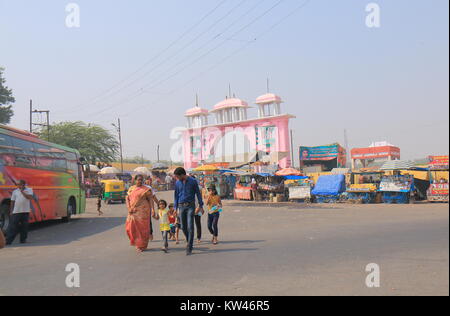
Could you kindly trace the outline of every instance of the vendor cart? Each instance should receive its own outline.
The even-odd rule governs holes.
[[[431,162],[429,166],[430,178],[430,184],[429,188],[427,192],[427,200],[431,202],[442,202],[449,203],[449,161],[448,156],[434,156],[429,158],[431,158]]]
[[[383,203],[392,204],[407,204],[412,203],[415,189],[414,182],[414,177],[411,175],[403,175],[397,174],[395,175],[385,175],[382,179],[380,185],[379,191],[382,195],[382,199]]]
[[[288,190],[289,194],[289,201],[300,201],[311,202],[312,195],[311,194],[311,180],[307,177],[296,177],[298,178],[290,177],[292,178],[285,181],[285,186]]]

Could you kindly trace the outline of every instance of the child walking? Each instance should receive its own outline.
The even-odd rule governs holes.
[[[159,210],[156,219],[159,219],[160,223],[160,228],[162,235],[164,246],[161,250],[167,253],[169,249],[168,244],[168,240],[170,232],[170,228],[169,215],[167,208],[168,204],[165,200],[160,200],[159,203]]]
[[[213,244],[216,245],[218,244],[218,235],[219,231],[218,228],[218,224],[220,216],[222,209],[222,202],[220,196],[219,196],[215,186],[208,187],[208,194],[209,192],[208,198],[206,204],[208,207],[209,212],[208,213],[208,229],[213,236],[212,241]]]
[[[176,235],[176,229],[177,213],[174,208],[174,204],[172,202],[169,206],[168,217],[169,217],[170,231],[169,239],[172,240],[176,240],[175,233]]]

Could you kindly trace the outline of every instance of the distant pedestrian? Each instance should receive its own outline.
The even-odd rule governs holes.
[[[175,186],[175,192],[174,197],[175,203],[175,209],[180,212],[182,230],[187,240],[188,244],[186,250],[186,255],[191,255],[193,250],[194,234],[194,220],[195,215],[203,211],[203,201],[199,186],[196,180],[187,176],[186,170],[183,168],[177,168],[174,173],[178,181]],[[200,206],[197,209],[195,201],[196,197]]]
[[[102,206],[102,202],[103,198],[102,194],[99,194],[97,200],[97,207],[98,215],[101,216],[103,215],[103,212],[101,210]]]
[[[11,219],[6,238],[6,244],[11,245],[14,241],[18,233],[20,233],[20,243],[25,244],[27,240],[28,235],[29,221],[29,217],[31,210],[31,201],[33,198],[33,190],[27,187],[25,180],[20,180],[18,184],[18,188],[13,191],[11,199],[10,211],[11,215]]]
[[[213,235],[212,242],[216,246],[218,243],[218,233],[219,235],[218,224],[219,220],[222,209],[222,204],[221,197],[219,196],[215,186],[212,186],[208,188],[209,195],[206,203],[208,208],[208,228],[211,234]]]

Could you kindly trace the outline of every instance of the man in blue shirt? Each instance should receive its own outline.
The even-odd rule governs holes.
[[[197,181],[191,177],[188,177],[184,168],[177,168],[174,173],[177,180],[175,187],[174,205],[175,209],[179,211],[181,222],[181,227],[188,242],[186,255],[192,255],[194,236],[194,216],[200,212],[204,213],[203,206],[204,205],[201,193]],[[195,197],[197,197],[200,208],[196,208]]]

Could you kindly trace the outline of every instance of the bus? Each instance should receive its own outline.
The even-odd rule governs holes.
[[[0,125],[0,229],[6,231],[9,225],[11,196],[19,180],[25,180],[28,186],[34,190],[34,196],[31,203],[32,207],[30,218],[30,223],[59,219],[68,222],[73,215],[85,213],[86,199],[83,170],[85,161],[77,150],[44,141],[40,139],[34,134],[7,126]]]

